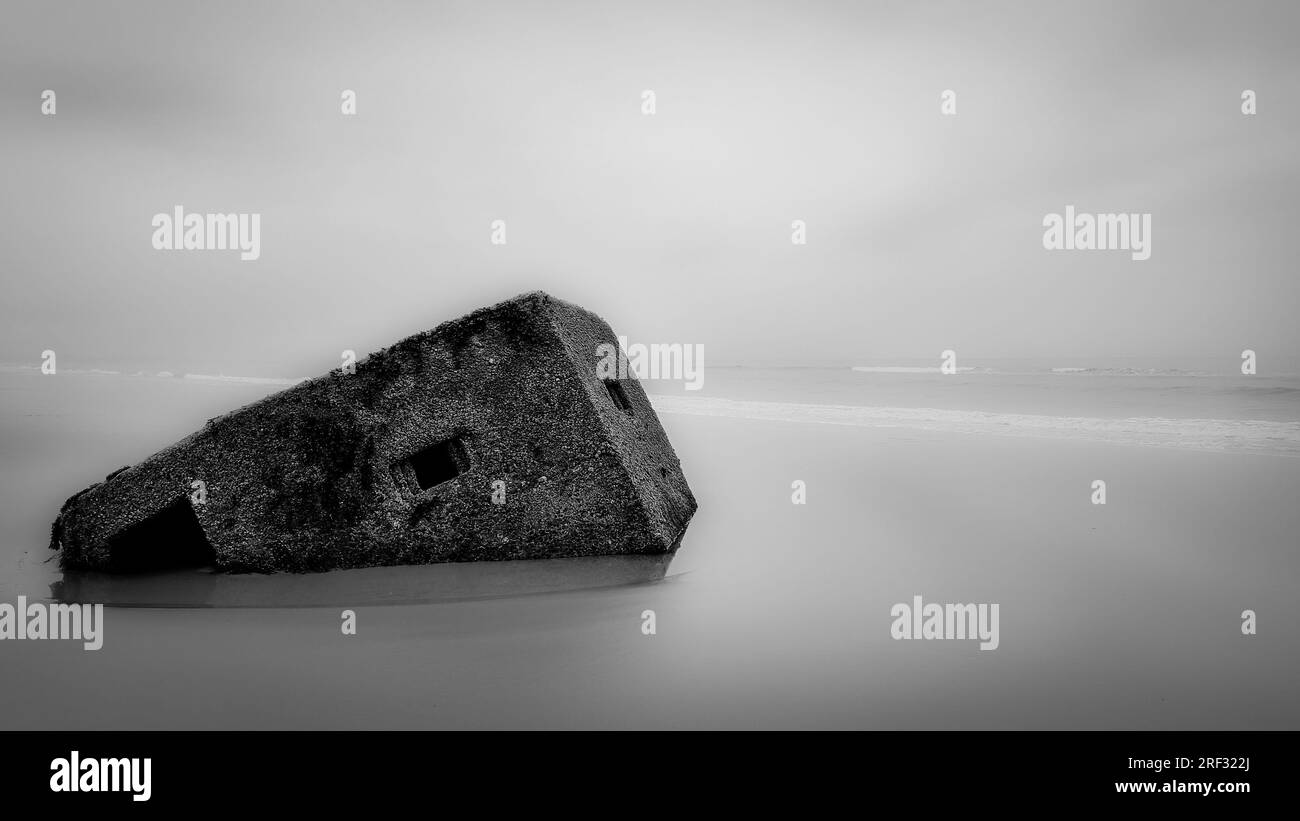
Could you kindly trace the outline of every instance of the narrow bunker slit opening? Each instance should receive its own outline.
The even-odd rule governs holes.
[[[605,386],[615,406],[628,415],[632,415],[632,408],[621,383],[615,380],[603,380]]]
[[[215,566],[216,560],[215,551],[207,538],[187,497],[180,497],[153,515],[115,534],[109,541],[109,571],[117,573],[143,573]]]
[[[459,438],[453,437],[425,448],[410,457],[408,461],[415,473],[417,483],[421,490],[426,490],[452,480],[468,469],[468,458],[463,445]]]

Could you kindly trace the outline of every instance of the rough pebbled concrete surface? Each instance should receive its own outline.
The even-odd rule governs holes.
[[[595,314],[540,292],[519,296],[413,336],[358,362],[355,374],[329,373],[209,421],[203,429],[135,466],[120,470],[67,500],[53,525],[51,542],[65,569],[134,570],[184,552],[163,538],[189,506],[219,568],[233,571],[309,571],[399,564],[670,552],[675,550],[697,505],[666,436],[641,386],[631,377],[620,382],[630,410],[621,410],[596,374],[597,345],[618,343],[610,327]],[[435,444],[453,439],[459,476],[422,491],[409,458]],[[191,481],[206,483],[206,504],[190,503]],[[505,505],[493,504],[493,481],[505,482]]]

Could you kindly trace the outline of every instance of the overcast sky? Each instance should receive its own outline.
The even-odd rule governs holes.
[[[836,362],[933,357],[950,347],[963,357],[1227,355],[1248,347],[1280,355],[1300,351],[1300,288],[1294,251],[1300,122],[1300,13],[1294,3],[618,3],[614,2],[410,3],[5,3],[0,19],[0,288],[0,361],[38,363],[41,349],[57,349],[60,364],[298,376],[333,368],[343,347],[367,352],[475,307],[538,288],[597,311],[633,341],[705,343],[711,362]],[[1050,252],[1042,249],[1043,216],[1072,204],[1082,211],[1152,213],[1152,258],[1135,263],[1126,252]],[[190,211],[261,213],[261,259],[242,263],[235,252],[153,250],[151,218],[180,204]],[[341,90],[357,91],[358,116],[340,114]],[[1258,115],[1241,115],[1241,90],[1257,91]],[[57,91],[57,115],[41,116],[41,90]],[[940,92],[957,92],[957,116],[940,115]],[[790,244],[793,219],[807,221],[808,245]],[[490,244],[490,223],[506,220],[508,245]],[[655,91],[657,114],[642,115],[642,90]]]

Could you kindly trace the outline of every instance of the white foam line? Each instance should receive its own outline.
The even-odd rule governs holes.
[[[185,373],[183,378],[187,380],[245,384],[281,386],[291,386],[307,380],[307,378],[295,378],[257,377],[214,375]]]
[[[942,374],[941,368],[936,366],[854,366],[850,369],[856,372],[880,374]],[[955,372],[962,373],[975,373],[978,369],[974,367],[958,367]]]
[[[660,395],[652,395],[651,400],[657,412],[758,420],[884,428],[904,428],[937,432],[1093,441],[1124,445],[1177,448],[1221,452],[1241,452],[1300,457],[1300,422],[1277,422],[1258,420],[1176,419],[1149,417],[1134,417],[1119,419],[1036,415],[936,409],[818,405]]]

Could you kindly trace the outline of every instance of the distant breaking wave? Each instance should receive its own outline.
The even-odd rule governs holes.
[[[297,378],[258,377],[196,374],[186,373],[182,378],[190,380],[246,384],[278,386],[292,386],[304,381],[309,381],[307,377]]]
[[[128,376],[134,378],[157,378],[168,379],[179,378],[192,381],[273,386],[292,386],[304,381],[308,381],[307,377],[292,378],[243,376],[236,375],[183,373],[179,375],[169,371],[151,373],[143,371],[126,372],[95,368],[60,368],[58,373],[66,375],[97,375]],[[0,364],[0,372],[40,374],[40,365],[31,365]]]
[[[665,413],[802,423],[828,424],[880,428],[902,428],[943,433],[975,434],[1094,442],[1122,445],[1187,449],[1203,451],[1265,454],[1300,457],[1300,422],[1278,422],[1257,420],[1179,419],[1149,417],[1119,418],[1070,417],[935,409],[817,405],[663,395],[650,396],[656,410]]]
[[[1053,368],[1049,371],[1054,374],[1077,374],[1111,376],[1167,376],[1190,377],[1209,377],[1217,375],[1211,373],[1173,368],[1137,368],[1127,367],[1121,368],[1069,367],[1067,368]]]
[[[1006,370],[990,367],[957,367],[956,372],[960,374],[989,374],[1012,375],[1041,374],[1066,375],[1175,377],[1198,378],[1230,375],[1175,368],[1095,367],[1057,367],[1035,370]],[[881,374],[939,374],[942,370],[937,366],[852,366],[851,370],[862,373]]]
[[[1145,417],[1113,418],[1061,416],[942,409],[805,404],[648,394],[654,408],[661,413],[879,428],[898,428],[945,433],[959,433],[1092,442],[1123,445],[1300,457],[1300,421],[1283,421]],[[307,379],[184,373],[181,380],[199,383],[289,387]],[[937,373],[939,368],[853,368],[882,373]],[[1238,389],[1293,396],[1300,388],[1259,386]],[[40,373],[38,367],[0,363],[0,372]],[[70,369],[61,373],[128,376],[118,371],[95,369]],[[153,375],[138,371],[128,377],[175,379],[176,375],[164,371]],[[1064,373],[1103,372],[1108,369],[1052,369]],[[1142,375],[1150,373],[1125,368],[1117,371]],[[963,372],[992,370],[985,368],[962,368]],[[1186,371],[1165,371],[1185,375]]]
[[[937,374],[942,372],[938,366],[855,366],[851,369],[856,372],[873,373],[895,373],[918,374]],[[957,367],[956,373],[993,372],[991,368]]]

